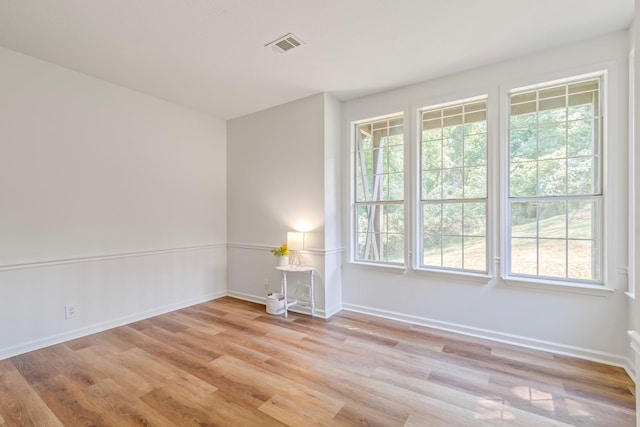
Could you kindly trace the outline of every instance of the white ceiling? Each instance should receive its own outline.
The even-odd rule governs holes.
[[[631,24],[635,0],[0,0],[0,45],[93,76],[227,119],[233,118],[324,91],[345,100],[421,81],[626,28]],[[283,54],[276,54],[263,45],[291,31],[304,41],[305,45]]]

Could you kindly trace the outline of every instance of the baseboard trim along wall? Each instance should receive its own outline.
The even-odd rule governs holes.
[[[212,293],[195,298],[156,308],[147,311],[125,316],[52,336],[24,343],[8,348],[0,349],[0,360],[46,347],[82,337],[149,318],[194,305],[217,299],[226,296],[225,290],[220,292]]]
[[[125,253],[118,253],[114,254],[93,256],[73,258],[53,260],[47,260],[16,264],[0,265],[0,272],[5,271],[53,266],[67,264],[91,262],[146,256],[171,253],[210,249],[221,248],[225,248],[228,246],[223,243],[205,245],[163,249],[147,251],[140,251]]]
[[[352,304],[343,303],[342,308],[346,310],[378,317],[432,328],[490,340],[532,349],[545,351],[620,367],[624,368],[630,376],[633,372],[631,361],[618,355],[546,341],[534,339],[522,336],[508,334],[446,322],[384,310]]]
[[[266,295],[260,297],[250,294],[234,291],[228,291],[227,296],[238,299],[247,301],[252,302],[266,306]],[[317,308],[315,310],[315,317],[319,317],[325,319],[327,319],[340,310],[334,311],[334,309],[328,311]],[[302,307],[294,306],[289,311],[306,315],[310,315],[310,309]]]

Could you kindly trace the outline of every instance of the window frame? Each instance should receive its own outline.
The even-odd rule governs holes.
[[[459,275],[464,276],[486,278],[491,277],[492,267],[490,261],[492,250],[492,240],[491,235],[492,225],[491,214],[493,210],[492,203],[492,173],[490,165],[492,164],[490,120],[491,101],[488,92],[483,94],[469,97],[459,97],[451,101],[429,104],[414,109],[416,135],[413,142],[414,149],[411,153],[415,155],[412,163],[414,167],[413,181],[416,189],[412,194],[412,201],[415,205],[413,210],[416,220],[412,225],[411,235],[414,240],[412,247],[415,252],[413,268],[418,271]],[[424,230],[423,207],[427,204],[438,204],[434,201],[423,200],[422,189],[423,184],[422,175],[422,149],[423,113],[466,105],[485,101],[485,161],[485,197],[468,199],[463,198],[449,199],[443,198],[438,200],[443,206],[454,201],[459,204],[485,202],[485,224],[484,228],[485,258],[485,270],[479,270],[431,265],[424,265]]]
[[[622,108],[614,88],[619,82],[618,63],[607,61],[601,63],[561,69],[550,72],[533,72],[524,77],[506,78],[486,84],[481,83],[472,88],[459,90],[451,89],[402,100],[396,100],[384,105],[374,102],[347,108],[343,117],[343,164],[341,168],[346,178],[342,184],[343,219],[346,223],[342,235],[349,246],[344,252],[344,262],[357,268],[402,274],[410,270],[412,275],[423,280],[459,280],[477,284],[494,283],[499,286],[536,289],[545,292],[556,292],[598,296],[602,297],[610,295],[615,289],[607,286],[608,282],[617,280],[615,274],[623,271],[621,267],[612,269],[610,265],[613,261],[608,249],[612,236],[618,236],[621,222],[613,219],[620,217],[620,213],[608,204],[607,181],[618,183],[619,179],[612,169],[613,162],[621,160],[617,150],[612,151],[607,147],[622,137],[618,124],[620,119],[617,114],[610,119],[614,127],[609,126],[608,111],[618,112]],[[602,121],[601,126],[602,155],[601,170],[604,208],[602,212],[602,251],[603,257],[601,269],[602,284],[588,284],[572,281],[558,281],[525,277],[509,276],[505,267],[507,258],[506,237],[507,202],[505,195],[507,191],[509,132],[509,90],[531,87],[577,79],[587,78],[601,75],[600,100]],[[487,249],[488,265],[488,274],[475,274],[452,270],[439,270],[419,268],[418,241],[421,237],[417,231],[420,227],[418,214],[420,195],[419,170],[420,157],[417,143],[420,125],[419,108],[449,103],[453,99],[464,100],[487,95],[487,114],[487,162],[492,164],[487,173],[488,190],[487,225],[488,245]],[[353,149],[355,124],[400,114],[404,115],[405,138],[404,167],[405,187],[404,199],[405,265],[392,265],[374,262],[362,262],[354,259],[355,235],[353,210],[354,190]],[[613,85],[613,94],[609,90],[609,85]],[[612,249],[619,251],[617,243]],[[625,276],[629,269],[624,268]]]
[[[545,289],[566,290],[584,292],[594,291],[597,295],[613,291],[606,287],[607,273],[607,198],[606,183],[608,154],[607,153],[608,138],[607,125],[608,95],[608,67],[587,73],[564,73],[567,77],[546,79],[542,78],[531,84],[516,84],[506,87],[500,86],[500,177],[500,195],[499,199],[501,216],[500,227],[500,276],[504,283]],[[598,199],[602,206],[599,219],[600,241],[598,264],[600,271],[600,280],[583,280],[571,278],[557,278],[548,276],[516,274],[511,274],[511,203],[518,200],[510,195],[511,179],[510,168],[511,164],[510,153],[511,145],[510,136],[511,102],[510,97],[515,92],[524,92],[528,90],[539,90],[559,85],[565,85],[594,79],[599,79],[598,96],[599,115],[598,148],[599,152],[598,167],[600,194],[585,196],[583,198]],[[565,194],[558,197],[552,196],[538,196],[537,200],[571,200],[571,195]],[[523,196],[524,201],[531,199]]]
[[[350,207],[349,228],[349,263],[392,269],[399,269],[406,270],[409,256],[409,243],[410,235],[408,231],[409,227],[408,200],[409,188],[407,174],[408,166],[407,162],[408,116],[407,111],[395,111],[397,112],[349,121],[349,179],[349,203]],[[402,117],[403,121],[402,129],[403,141],[403,199],[399,201],[388,201],[384,200],[374,201],[358,201],[356,189],[357,184],[356,147],[357,128],[364,124],[393,119]],[[358,259],[358,240],[357,207],[367,204],[387,205],[391,204],[403,206],[403,262],[395,262],[380,260]]]

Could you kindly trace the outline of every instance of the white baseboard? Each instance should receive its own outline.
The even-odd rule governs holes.
[[[231,291],[227,291],[226,295],[235,298],[264,305],[266,305],[266,295],[264,296],[256,296],[252,294],[242,293],[244,292]]]
[[[613,354],[541,340],[534,339],[522,336],[509,334],[452,323],[446,322],[384,310],[352,304],[343,304],[342,309],[403,322],[466,335],[514,345],[527,348],[546,351],[558,354],[570,356],[624,368],[628,373],[632,372],[630,361],[626,358]]]
[[[329,318],[336,314],[340,312],[343,308],[342,304],[338,304],[326,310],[326,318]]]
[[[166,313],[226,296],[226,291],[207,294],[196,298],[155,308],[147,311],[125,316],[115,319],[59,334],[28,342],[18,345],[0,349],[0,360],[46,347],[100,332]]]
[[[227,296],[264,305],[266,305],[266,296],[258,296],[241,292],[233,291],[228,291]],[[338,307],[337,311],[328,312],[322,309],[316,308],[315,311],[315,317],[319,317],[325,319],[327,319],[342,309]],[[309,308],[297,306],[289,308],[289,311],[302,314],[308,315],[312,314]]]

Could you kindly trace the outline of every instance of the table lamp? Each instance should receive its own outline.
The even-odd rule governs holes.
[[[304,232],[287,232],[287,249],[291,252],[290,261],[290,265],[297,267],[303,266],[303,262],[302,257],[299,251],[304,249]]]

